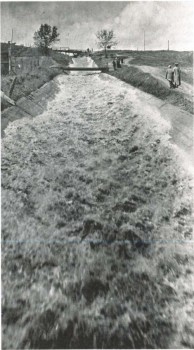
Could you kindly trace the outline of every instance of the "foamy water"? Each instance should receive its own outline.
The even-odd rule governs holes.
[[[101,248],[91,248],[87,242],[81,242],[83,232],[88,234],[88,239],[107,240],[115,233],[119,239],[124,225],[129,224],[129,229],[138,234],[141,239],[149,239],[152,243],[154,256],[154,248],[160,240],[166,240],[167,257],[171,257],[173,249],[182,246],[180,240],[184,240],[184,232],[174,231],[174,223],[178,224],[179,218],[174,218],[173,213],[180,211],[179,205],[188,210],[191,195],[188,189],[188,177],[181,160],[182,155],[171,144],[169,138],[170,123],[164,120],[156,104],[150,104],[150,96],[112,77],[102,73],[74,72],[69,75],[61,75],[55,79],[59,87],[59,91],[44,113],[32,119],[21,119],[9,124],[3,143],[4,147],[3,158],[3,239],[8,240],[3,249],[5,260],[3,279],[5,298],[12,306],[12,301],[22,297],[27,300],[23,316],[27,316],[25,325],[19,322],[6,328],[4,336],[8,344],[21,344],[25,331],[27,339],[36,334],[33,327],[37,325],[37,311],[52,310],[60,300],[63,306],[65,299],[65,311],[60,311],[62,316],[69,318],[75,305],[77,315],[83,309],[85,315],[96,315],[97,311],[106,306],[112,297],[121,304],[124,300],[131,313],[135,304],[134,316],[142,309],[142,302],[147,310],[147,300],[139,300],[139,306],[122,286],[122,282],[117,285],[114,278],[110,281],[111,287],[107,294],[96,298],[93,303],[86,303],[80,288],[81,302],[71,300],[76,286],[81,286],[84,280],[84,273],[102,263],[101,273],[106,280],[106,269],[111,270],[111,265],[116,263],[122,268],[120,261],[127,265],[123,273],[112,272],[116,277],[130,279],[131,275],[131,245],[126,248],[126,257],[117,254],[116,243],[108,247],[101,257]],[[158,253],[154,259],[150,253],[150,260],[137,253],[133,263],[141,274],[141,261],[145,262],[151,275],[158,263]],[[188,290],[193,291],[189,284],[192,279],[184,275],[181,284],[181,297],[184,303],[184,292]],[[38,255],[40,263],[32,266],[33,281],[25,269],[28,261],[34,261]],[[94,65],[90,58],[74,59],[74,65]],[[147,291],[144,284],[138,282],[137,287],[143,295]],[[154,280],[148,285],[153,297],[156,292]],[[102,327],[97,317],[92,319],[96,329]],[[165,322],[165,306],[157,305],[164,315]],[[177,320],[182,310],[182,303],[179,304]],[[190,247],[188,240],[184,247],[184,253]],[[189,319],[185,308],[184,324]],[[153,321],[147,313],[148,320],[154,329]],[[172,305],[172,316],[178,307]],[[192,294],[187,308],[190,312]],[[173,285],[179,294],[179,284]],[[18,265],[9,265],[11,261],[16,261]],[[33,331],[27,334],[28,325]],[[72,240],[77,244],[68,244]],[[183,327],[183,322],[180,326],[180,332]],[[182,229],[186,229],[186,222]],[[161,286],[157,284],[159,292]],[[69,294],[65,292],[69,287]],[[62,280],[63,287],[59,286]]]

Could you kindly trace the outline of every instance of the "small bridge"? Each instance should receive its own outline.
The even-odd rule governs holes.
[[[53,49],[53,51],[68,53],[79,54],[81,54],[86,53],[82,50],[71,49],[67,47],[61,47],[57,49]]]
[[[69,67],[71,66],[66,67],[59,65],[52,65],[54,66],[50,66],[50,68],[60,68],[64,70],[65,71],[95,71],[108,72],[109,70],[109,68],[107,67]]]
[[[63,69],[66,71],[98,71],[105,72],[109,71],[109,68],[107,67],[67,67]]]

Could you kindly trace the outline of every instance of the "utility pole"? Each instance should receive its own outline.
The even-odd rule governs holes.
[[[11,72],[11,43],[9,40],[8,45],[9,45],[8,48],[8,54],[9,68],[9,75]]]
[[[8,49],[8,54],[9,68],[9,74],[10,74],[12,69],[11,54],[11,49],[13,38],[13,30],[12,28],[11,41],[8,41],[8,46],[9,44]]]
[[[169,50],[169,39],[168,41],[168,52]]]
[[[144,31],[144,52],[145,50],[145,29]]]

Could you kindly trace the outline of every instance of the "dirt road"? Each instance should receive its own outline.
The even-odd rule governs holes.
[[[191,249],[188,248],[188,259],[183,259],[187,246],[191,248],[191,186],[192,174],[182,166],[182,155],[179,146],[171,144],[169,134],[171,127],[170,121],[163,119],[158,108],[160,102],[143,93],[124,83],[104,74],[75,73],[71,75],[62,75],[57,78],[59,91],[44,113],[32,119],[24,118],[9,124],[3,143],[2,172],[2,228],[3,338],[4,348],[80,348],[167,347],[172,340],[177,348],[182,340],[176,337],[177,321],[180,333],[188,319],[182,325],[175,317],[175,307],[182,306],[177,281],[183,268],[185,281],[187,276],[186,270]],[[77,59],[75,65],[93,64],[88,58]],[[186,341],[192,344],[193,338]]]
[[[154,67],[145,65],[134,65],[133,63],[133,66],[138,68],[142,70],[143,72],[148,73],[149,73],[154,77],[160,80],[165,86],[169,86],[169,84],[167,80],[165,78],[166,73],[166,69],[158,67]],[[182,94],[186,97],[191,100],[193,99],[194,92],[193,91],[193,86],[190,84],[184,81],[183,80],[177,91],[177,93],[181,93]],[[125,60],[125,65],[126,63],[129,67],[131,65],[130,63],[133,58],[132,57],[130,58]],[[192,69],[190,69],[190,73],[192,76]]]

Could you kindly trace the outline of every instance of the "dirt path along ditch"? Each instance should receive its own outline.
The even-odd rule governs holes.
[[[32,119],[25,118],[11,122],[5,130],[2,154],[2,336],[4,349],[79,348],[166,348],[173,344],[174,348],[192,347],[194,341],[192,311],[194,292],[192,277],[194,266],[191,213],[192,209],[192,169],[184,168],[182,163],[182,149],[171,143],[169,133],[171,129],[170,121],[163,119],[159,110],[146,103],[146,94],[140,95],[137,89],[105,74],[74,73],[70,75],[61,75],[55,79],[58,89],[54,100],[49,102],[46,111]],[[88,59],[82,58],[74,64],[94,64]],[[184,308],[184,319],[179,315]]]

